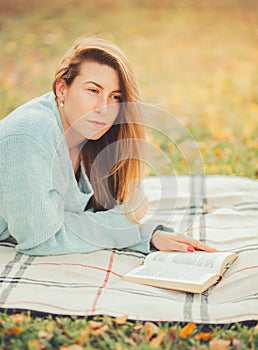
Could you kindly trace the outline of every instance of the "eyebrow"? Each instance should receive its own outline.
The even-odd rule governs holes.
[[[98,82],[90,81],[86,81],[82,82],[85,84],[89,84],[89,83],[93,84],[99,88],[103,90],[104,89],[102,85],[97,83]],[[121,93],[121,90],[115,90],[111,92]]]

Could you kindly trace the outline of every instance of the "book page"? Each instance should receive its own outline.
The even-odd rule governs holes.
[[[167,269],[160,269],[156,266],[155,268],[143,265],[133,270],[126,275],[131,276],[139,278],[145,278],[159,280],[167,280],[173,282],[177,282],[193,284],[200,284],[200,285],[210,278],[213,274],[205,272],[201,269],[195,269],[194,274],[191,269],[188,268],[171,270]]]
[[[146,265],[154,267],[158,265],[160,269],[166,269],[166,266],[176,265],[181,270],[183,266],[187,266],[192,270],[194,266],[204,273],[204,270],[215,273],[219,274],[223,261],[232,253],[222,252],[216,252],[212,253],[200,251],[196,251],[192,253],[172,252],[163,252],[159,251],[154,253],[149,254],[145,259],[144,265]]]

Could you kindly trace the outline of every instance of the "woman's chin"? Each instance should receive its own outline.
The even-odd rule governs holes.
[[[88,135],[87,139],[95,141],[93,140],[97,140],[101,138],[110,128],[110,127],[102,129],[100,131],[92,133],[89,135]]]

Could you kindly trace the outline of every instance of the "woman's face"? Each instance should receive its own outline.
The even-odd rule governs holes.
[[[120,85],[118,72],[109,66],[92,61],[86,61],[81,64],[79,76],[78,74],[69,87],[62,78],[56,85],[56,92],[59,101],[63,102],[64,105],[61,107],[59,102],[59,108],[65,133],[69,133],[70,144],[78,145],[86,139],[97,140],[108,131],[116,119],[119,112],[121,97]]]

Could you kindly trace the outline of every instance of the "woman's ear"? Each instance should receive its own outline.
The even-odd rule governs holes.
[[[61,101],[64,101],[66,89],[67,87],[67,85],[64,79],[61,78],[56,81],[55,89],[57,98]]]

